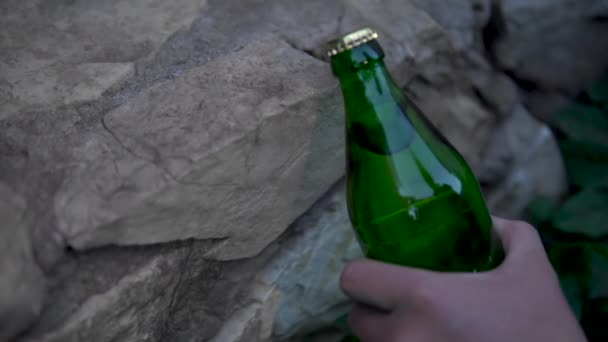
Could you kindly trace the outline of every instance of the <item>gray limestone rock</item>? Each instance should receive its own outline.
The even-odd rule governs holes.
[[[401,83],[406,82],[415,72],[414,66],[425,61],[433,58],[437,55],[443,53],[449,54],[454,52],[444,29],[425,12],[407,2],[396,0],[388,0],[380,2],[372,0],[357,0],[348,2],[352,7],[351,12],[356,13],[377,30],[380,36],[379,40],[386,52],[385,62],[389,68],[393,70],[397,81]],[[356,17],[347,15],[342,21],[342,28],[355,28],[364,23]]]
[[[561,110],[565,108],[572,103],[572,98],[559,91],[550,91],[536,90],[528,93],[525,99],[525,103],[530,112],[543,122],[551,123],[553,116]]]
[[[310,211],[296,222],[292,228],[296,234],[293,239],[285,242],[273,260],[258,277],[266,284],[273,284],[282,299],[276,313],[273,332],[276,339],[289,337],[297,333],[309,332],[330,324],[342,313],[346,312],[348,301],[339,288],[339,274],[347,262],[363,256],[361,249],[357,242],[349,220],[346,205],[346,190],[344,182],[340,182],[331,192]]]
[[[497,115],[491,110],[475,99],[474,87],[468,74],[468,66],[450,63],[444,64],[432,62],[427,70],[427,65],[423,64],[417,77],[407,84],[405,91],[420,108],[430,121],[454,146],[464,157],[471,166],[478,174],[484,170],[478,167],[481,162],[481,154],[483,147],[488,141],[496,123]],[[459,115],[466,112],[466,115]]]
[[[481,30],[489,19],[491,8],[491,0],[452,0],[448,1],[442,0],[409,0],[412,4],[425,11],[447,31],[454,47],[459,50],[472,49],[470,48],[481,49]]]
[[[227,262],[210,260],[205,257],[213,246],[210,242],[190,240],[180,243],[135,247],[112,247],[76,254],[58,268],[52,280],[48,306],[42,314],[42,319],[19,341],[100,341],[121,340],[163,341],[167,340],[235,342],[276,341],[330,324],[335,317],[345,311],[347,303],[338,286],[338,276],[345,262],[361,255],[346,213],[344,183],[340,182],[311,209],[291,226],[288,233],[276,240],[259,255],[251,259]]]
[[[520,91],[515,83],[508,77],[504,74],[491,70],[476,69],[471,71],[469,75],[475,89],[476,93],[480,98],[483,105],[485,105],[501,118],[506,118],[512,114],[516,106],[522,102]]]
[[[608,27],[602,20],[608,13],[608,1],[586,0],[510,0],[501,2],[501,9],[506,25],[506,32],[496,43],[494,53],[501,67],[508,70],[521,80],[536,84],[537,88],[558,91],[573,95],[596,80],[604,70],[608,69],[608,60],[605,56],[608,49]]]
[[[125,247],[105,247],[86,252],[73,253],[56,267],[49,280],[49,291],[46,304],[40,318],[18,341],[169,341],[207,341],[217,336],[235,312],[245,310],[253,300],[253,279],[277,249],[278,241],[274,243],[257,257],[237,262],[221,262],[207,259],[206,255],[215,245],[210,241],[189,240],[181,242],[156,245]],[[265,327],[273,320],[265,320]]]
[[[493,214],[507,218],[515,219],[521,217],[524,209],[534,198],[540,197],[558,199],[567,193],[567,182],[565,168],[559,147],[549,127],[536,119],[520,104],[515,109],[512,115],[498,127],[492,139],[484,150],[484,174],[491,178],[481,179],[487,184],[492,184],[486,194],[486,201]]]
[[[3,30],[0,47],[3,52],[0,58],[0,101],[3,109],[0,113],[0,118],[14,115],[26,108],[30,110],[52,106],[65,105],[97,99],[106,91],[134,73],[133,61],[154,51],[174,32],[189,25],[197,16],[199,8],[207,1],[195,0],[180,0],[170,3],[151,0],[139,0],[131,1],[117,0],[98,2],[82,1],[78,2],[44,1],[37,0],[11,1],[1,3],[0,20]]]
[[[158,335],[170,307],[178,277],[172,270],[178,265],[179,259],[175,257],[181,251],[175,251],[173,255],[154,257],[142,266],[133,270],[118,281],[115,285],[104,291],[89,294],[72,312],[63,312],[64,318],[55,329],[45,333],[43,329],[36,330],[36,325],[31,333],[20,339],[24,341],[56,342],[71,341],[155,341],[160,340]],[[82,274],[70,280],[75,282],[83,278]],[[64,284],[68,288],[74,288],[74,284]]]
[[[249,257],[258,253],[275,238],[342,175],[344,162],[339,147],[343,145],[341,99],[326,65],[276,39],[270,38],[251,45],[235,53],[190,70],[178,79],[157,84],[105,115],[98,130],[86,136],[71,152],[73,167],[66,171],[64,180],[54,199],[54,208],[60,230],[69,245],[79,249],[109,244],[148,244],[193,238],[222,240],[217,249],[209,253],[209,258],[230,259]]]
[[[0,340],[5,341],[21,331],[37,319],[42,310],[45,287],[45,280],[41,270],[35,262],[28,237],[29,229],[25,200],[4,183],[0,181]]]

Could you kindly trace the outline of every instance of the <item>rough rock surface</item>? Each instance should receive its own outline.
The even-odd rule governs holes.
[[[174,256],[181,251],[176,251],[171,254],[152,258],[140,268],[134,268],[107,290],[94,293],[88,293],[87,299],[75,298],[62,298],[66,300],[82,299],[71,304],[78,307],[64,308],[65,311],[59,313],[63,321],[57,322],[57,316],[53,318],[56,322],[46,322],[42,320],[39,324],[46,325],[53,330],[47,334],[39,335],[34,330],[24,337],[22,341],[109,341],[113,340],[126,341],[140,341],[157,340],[163,330],[151,328],[161,326],[165,321],[166,313],[158,308],[170,309],[172,304],[174,289],[179,279],[172,271],[178,264],[179,259]],[[81,274],[72,276],[71,281],[79,281],[83,280],[94,281],[92,270],[77,269]],[[60,286],[65,286],[64,290],[75,290],[67,281]],[[51,304],[66,305],[51,299]],[[131,262],[127,259],[122,262]],[[106,272],[110,270],[102,268]],[[104,281],[110,280],[105,277]]]
[[[491,0],[410,0],[414,5],[428,13],[434,19],[446,30],[455,48],[460,50],[481,47],[482,42],[481,31],[488,21],[491,11]]]
[[[26,205],[24,199],[17,194],[4,183],[0,182],[0,240],[0,296],[0,340],[4,341],[21,331],[34,321],[41,312],[45,282],[42,272],[35,263],[30,244],[27,236],[28,222],[26,214]]]
[[[362,256],[362,252],[356,241],[348,216],[346,205],[346,190],[342,181],[321,201],[308,213],[296,222],[292,228],[295,234],[294,238],[282,245],[281,249],[270,264],[265,267],[265,271],[258,276],[267,284],[274,284],[283,299],[277,311],[273,330],[276,338],[285,338],[299,332],[310,331],[331,324],[336,317],[347,309],[347,302],[338,285],[340,273],[346,262]]]
[[[340,182],[306,214],[297,220],[291,228],[291,235],[277,243],[275,255],[257,273],[249,293],[252,303],[233,314],[213,341],[233,341],[244,342],[252,340],[282,340],[299,333],[310,332],[333,323],[336,317],[345,312],[348,307],[347,299],[340,291],[338,285],[340,271],[346,262],[362,255],[361,250],[357,244],[347,216],[344,182]]]
[[[501,7],[506,26],[506,34],[497,42],[496,55],[501,65],[525,80],[532,81],[550,89],[560,90],[570,93],[575,93],[598,77],[608,66],[605,55],[608,50],[608,38],[605,34],[606,30],[605,17],[608,13],[608,1],[586,0],[579,1],[563,0],[513,0],[501,2]]]
[[[503,26],[503,30],[493,45],[493,53],[500,67],[510,73],[530,95],[529,103],[533,112],[538,112],[540,117],[545,117],[564,104],[563,96],[571,96],[595,81],[608,67],[608,60],[605,56],[608,49],[608,26],[605,21],[608,14],[608,0],[509,0],[500,2],[499,8]],[[545,110],[546,105],[550,107],[551,111]]]
[[[325,64],[293,48],[281,40],[269,38],[252,44],[239,51],[188,71],[180,78],[159,83],[141,92],[129,101],[104,115],[97,131],[89,133],[72,153],[72,159],[78,166],[67,171],[54,199],[54,207],[59,229],[69,245],[78,249],[109,244],[147,244],[191,238],[223,240],[209,256],[221,259],[233,259],[253,256],[273,240],[341,176],[343,160],[338,148],[342,141],[339,103],[340,99]]]
[[[480,181],[485,184],[492,184],[486,192],[486,202],[494,214],[502,217],[514,219],[519,218],[526,206],[536,197],[559,199],[567,193],[567,184],[565,167],[556,141],[550,129],[532,116],[523,106],[519,105],[514,110],[510,117],[502,122],[495,132],[485,151]]]
[[[197,16],[198,9],[206,2],[199,0],[180,0],[170,3],[154,0],[121,1],[117,0],[100,2],[84,1],[71,2],[61,1],[50,2],[37,0],[17,1],[3,1],[1,14],[3,34],[0,46],[3,52],[0,58],[0,73],[3,79],[0,101],[3,105],[2,117],[13,115],[26,109],[33,110],[99,99],[102,93],[126,78],[132,76],[134,69],[133,61],[151,53],[176,31],[189,25]]]
[[[558,173],[547,183],[540,156],[546,157],[557,171],[562,163],[547,128],[531,119],[520,102],[543,104],[543,98],[564,98],[606,61],[590,60],[583,66],[576,62],[587,47],[586,38],[572,46],[564,65],[581,75],[548,75],[550,68],[563,66],[554,60],[541,68],[538,61],[546,56],[532,46],[544,31],[530,18],[550,3],[506,0],[497,8],[488,0],[421,1],[380,0],[326,1],[270,0],[202,0],[14,1],[0,3],[0,219],[0,236],[5,245],[0,251],[0,340],[23,333],[17,341],[274,341],[322,327],[344,309],[344,299],[337,287],[338,274],[345,261],[359,254],[344,208],[343,184],[326,191],[343,175],[343,120],[341,97],[324,55],[324,41],[363,25],[376,28],[395,77],[444,134],[466,156],[487,186],[489,202],[497,212],[516,215],[525,201],[537,193],[558,195],[562,180]],[[562,0],[543,19],[547,27],[571,18],[576,28],[568,38],[555,29],[552,49],[581,35],[601,32],[604,9],[600,6],[587,8]],[[505,18],[504,29],[488,35],[488,25],[500,28],[497,12]],[[531,64],[520,69],[518,61],[533,57]],[[513,25],[513,18],[530,19]],[[500,52],[512,45],[514,53]],[[325,193],[325,197],[300,218]],[[538,147],[522,154],[531,144]],[[492,53],[482,50],[492,44]]]

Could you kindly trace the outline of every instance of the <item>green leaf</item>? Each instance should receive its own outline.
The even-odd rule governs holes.
[[[554,125],[566,134],[566,136],[572,140],[596,143],[601,145],[608,146],[608,116],[598,107],[576,103],[557,113],[553,121]]]
[[[526,208],[525,212],[525,216],[528,222],[535,226],[541,225],[542,223],[550,221],[557,212],[559,205],[557,202],[551,199],[541,197],[533,200]]]
[[[549,259],[555,270],[560,276],[574,276],[581,279],[586,279],[588,275],[588,268],[589,260],[588,253],[586,248],[587,244],[578,242],[556,242],[548,252]]]
[[[575,242],[557,242],[548,252],[548,256],[551,263],[555,270],[559,275],[560,285],[572,309],[580,320],[583,309],[583,305],[586,299],[586,286],[589,276],[589,271],[588,266],[589,262],[588,253],[586,249],[586,244]]]
[[[583,280],[579,278],[574,276],[568,275],[569,276],[560,277],[560,285],[565,296],[572,310],[576,316],[579,322],[582,316],[583,306],[585,299],[585,293],[583,283],[582,285]]]
[[[593,306],[592,310],[595,312],[601,313],[608,314],[608,298],[600,298],[602,299],[597,299],[592,301],[592,306]]]
[[[589,289],[589,294],[592,299],[601,298],[608,298],[608,247],[599,243],[594,243],[589,245],[589,268],[590,272]]]
[[[591,243],[590,246],[594,253],[597,253],[598,255],[604,257],[608,262],[608,246],[599,242],[595,243]]]
[[[565,165],[570,182],[583,187],[608,185],[608,145],[602,145],[590,142],[568,141],[563,141],[559,143],[563,156]]]
[[[608,107],[608,77],[604,77],[604,78],[592,86],[587,92],[592,100],[597,103],[603,104],[605,108]]]
[[[567,200],[553,220],[553,224],[559,229],[566,232],[580,233],[593,238],[597,238],[602,236],[608,234],[608,191],[598,188],[588,188]]]
[[[333,327],[336,328],[346,334],[350,334],[351,333],[350,328],[348,324],[348,319],[349,315],[347,314],[343,314],[334,321]]]
[[[606,322],[608,322],[608,299],[597,299],[586,302],[581,323],[585,333],[585,334],[589,342],[601,342],[608,341],[608,331],[606,327]]]

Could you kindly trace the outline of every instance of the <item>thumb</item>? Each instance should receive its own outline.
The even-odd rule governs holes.
[[[426,280],[434,276],[435,272],[395,265],[366,259],[351,262],[347,265],[342,274],[340,280],[340,285],[344,293],[356,302],[362,303],[380,310],[390,312],[400,304],[413,296]]]
[[[515,221],[502,219],[497,217],[493,217],[494,229],[500,237],[501,242],[506,254],[506,261],[510,262],[519,261],[525,262],[530,259],[531,255],[545,256],[545,253],[542,242],[536,229],[527,223],[522,221]]]

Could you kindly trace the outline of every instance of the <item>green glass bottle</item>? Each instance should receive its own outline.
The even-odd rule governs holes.
[[[331,68],[334,74],[339,80],[343,92],[346,115],[347,153],[347,183],[349,215],[359,241],[366,256],[372,259],[402,265],[439,271],[460,272],[484,271],[496,267],[503,259],[502,249],[493,232],[491,218],[474,174],[462,156],[425,118],[421,112],[407,97],[392,79],[383,62],[384,54],[377,40],[377,34],[366,28],[349,34],[330,43]]]
[[[330,51],[332,71],[341,83],[346,113],[348,203],[350,218],[365,254],[370,258],[386,262],[440,271],[472,272],[491,269],[502,261],[502,250],[492,230],[492,221],[475,176],[463,157],[425,118],[421,112],[407,97],[392,79],[383,62],[384,54],[372,29],[363,29],[347,35],[331,43]]]

